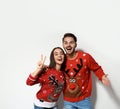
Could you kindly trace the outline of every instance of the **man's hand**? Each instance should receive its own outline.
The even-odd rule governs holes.
[[[105,75],[103,75],[102,78],[102,83],[107,86],[110,86],[110,81],[107,76],[109,75],[107,74]]]

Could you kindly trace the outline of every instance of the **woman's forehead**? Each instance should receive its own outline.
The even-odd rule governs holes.
[[[59,52],[63,52],[60,48],[56,48],[54,51],[54,53]]]

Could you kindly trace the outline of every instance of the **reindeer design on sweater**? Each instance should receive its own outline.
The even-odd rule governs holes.
[[[65,83],[59,83],[57,79],[56,80],[55,76],[50,76],[48,77],[50,81],[49,84],[53,86],[54,86],[54,92],[48,96],[48,99],[51,101],[55,101],[59,98],[58,97],[60,94],[63,88],[64,84]]]
[[[66,82],[67,86],[66,88],[67,88],[65,92],[65,95],[70,97],[79,96],[82,94],[81,88],[79,82],[80,84],[81,75],[78,75],[78,74],[82,68],[83,66],[83,62],[81,58],[80,57],[78,64],[75,65],[77,66],[74,66],[73,70],[72,68],[73,72],[70,71],[70,69],[66,69],[65,74],[66,72],[66,80],[67,84]]]

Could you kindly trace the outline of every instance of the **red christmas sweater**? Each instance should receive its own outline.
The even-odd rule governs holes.
[[[42,72],[41,73],[40,75],[36,77],[32,77],[32,75],[30,74],[26,81],[26,84],[31,86],[36,84],[40,83],[41,87],[40,89],[36,94],[37,99],[38,99],[49,102],[55,102],[57,101],[60,94],[63,89],[65,81],[63,73],[64,72],[58,71],[55,69],[49,69],[49,67],[46,71]]]
[[[92,81],[91,72],[92,70],[99,79],[100,80],[102,80],[102,75],[103,77],[104,73],[100,65],[98,65],[98,64],[92,57],[92,56],[87,53],[79,51],[78,53],[77,51],[77,55],[76,58],[72,59],[71,60],[67,59],[67,64],[65,72],[66,82],[66,86],[64,92],[64,100],[72,102],[76,102],[84,99],[87,97],[91,96],[92,86]]]

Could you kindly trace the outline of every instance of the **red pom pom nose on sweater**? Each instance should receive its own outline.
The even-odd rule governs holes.
[[[76,87],[76,85],[74,84],[70,84],[69,88],[72,90],[74,90]]]

